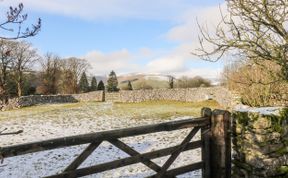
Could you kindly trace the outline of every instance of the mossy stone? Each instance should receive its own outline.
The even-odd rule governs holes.
[[[243,111],[237,111],[233,113],[233,117],[235,126],[233,147],[236,155],[237,161],[234,161],[234,170],[242,170],[247,174],[249,178],[260,177],[272,177],[281,178],[283,177],[288,178],[288,164],[283,160],[288,154],[288,108],[269,108],[265,111],[266,108],[262,108],[249,110],[245,112]],[[240,175],[239,171],[234,171],[235,174],[239,173],[238,176]]]

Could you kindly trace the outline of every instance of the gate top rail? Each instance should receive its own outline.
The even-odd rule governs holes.
[[[35,142],[24,144],[14,145],[0,148],[0,155],[4,158],[16,156],[35,152],[48,150],[84,144],[95,142],[101,142],[101,141],[114,139],[133,136],[165,131],[169,131],[187,128],[195,127],[199,127],[206,126],[210,124],[210,117],[201,117],[199,118],[193,118],[182,120],[173,121],[162,123],[135,127],[129,128],[112,130],[79,135],[53,139],[48,140],[44,141]]]

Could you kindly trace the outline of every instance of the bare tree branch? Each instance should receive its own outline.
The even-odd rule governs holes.
[[[3,22],[1,23],[0,21],[0,29],[13,33],[13,36],[8,37],[6,36],[1,36],[0,34],[0,39],[13,40],[21,38],[25,38],[37,35],[41,28],[41,21],[40,17],[36,23],[31,25],[31,27],[26,27],[25,30],[22,30],[22,26],[25,21],[27,20],[28,16],[28,14],[23,14],[23,11],[24,7],[23,3],[21,3],[17,6],[19,7],[10,7],[8,12],[7,13],[6,20]]]
[[[286,80],[288,80],[288,60],[287,56],[288,44],[288,1],[280,0],[231,0],[227,2],[228,15],[226,15],[220,10],[222,18],[221,22],[217,26],[214,34],[208,33],[208,28],[205,28],[197,22],[200,30],[199,43],[199,48],[195,49],[192,53],[202,59],[210,61],[216,61],[223,57],[224,54],[232,51],[238,53],[238,54],[256,62],[263,61],[273,61],[282,67],[282,77]],[[207,44],[212,45],[212,49],[208,48]]]

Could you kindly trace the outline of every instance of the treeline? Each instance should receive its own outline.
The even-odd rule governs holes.
[[[123,86],[118,86],[118,80],[115,72],[111,71],[108,77],[106,86],[102,80],[98,84],[96,77],[87,76],[87,70],[91,67],[87,60],[74,57],[66,58],[62,58],[52,53],[48,53],[44,56],[40,56],[35,48],[31,44],[24,41],[20,41],[0,40],[0,96],[2,101],[7,101],[10,97],[39,94],[43,95],[56,94],[69,94],[82,93],[99,90],[106,90],[109,92],[115,92],[121,89],[126,90],[144,89],[163,88],[179,88],[204,87],[211,86],[210,81],[199,77],[190,78],[184,77],[177,79],[171,76],[168,81],[157,81],[152,82],[147,80],[137,81],[129,81]],[[166,87],[161,87],[163,82],[165,83]]]
[[[23,41],[22,42],[2,40],[0,42],[0,96],[2,100],[7,100],[10,95],[15,95],[22,96],[26,91],[30,91],[31,89],[27,87],[26,81],[25,79],[27,75],[25,72],[32,68],[32,66],[35,62],[39,60],[39,57],[35,49],[32,48],[31,44]],[[25,92],[22,90],[26,90]]]
[[[56,55],[50,54],[46,54],[40,62],[41,66],[40,74],[40,84],[36,88],[36,94],[67,94],[82,93],[92,91],[99,89],[103,89],[102,85],[104,84],[101,80],[97,86],[97,83],[96,77],[92,77],[92,79],[88,81],[88,78],[86,74],[87,70],[90,68],[90,64],[85,59],[81,59],[73,57],[62,59]]]
[[[47,53],[44,57],[40,56],[30,43],[23,41],[18,41],[0,40],[0,96],[2,101],[6,101],[11,97],[36,94],[69,94],[100,90],[104,90],[104,84],[101,80],[98,84],[95,77],[89,80],[86,73],[90,66],[86,60],[73,57],[64,59],[52,53]]]

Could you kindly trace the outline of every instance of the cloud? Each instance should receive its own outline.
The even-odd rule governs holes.
[[[108,74],[111,70],[115,70],[117,72],[123,72],[135,70],[139,67],[138,65],[133,63],[133,61],[134,57],[129,52],[127,49],[124,49],[120,50],[108,53],[104,53],[100,51],[91,51],[86,54],[87,55],[82,56],[91,64],[92,68],[91,73],[93,73],[93,75],[103,75]]]
[[[220,11],[220,9],[225,16],[227,13],[226,3],[224,3],[218,6],[214,6],[197,9],[191,9],[186,12],[178,19],[179,23],[168,31],[166,35],[167,40],[182,42],[198,42],[198,36],[200,33],[199,26],[198,28],[197,22],[197,20],[200,26],[204,26],[209,30],[215,29],[219,22],[221,22],[222,18]]]
[[[23,2],[25,6],[30,9],[38,11],[71,16],[84,18],[87,19],[106,19],[104,20],[115,18],[119,19],[120,18],[145,19],[171,19],[176,17],[179,13],[184,11],[191,7],[191,3],[187,0],[174,0],[172,1],[162,0],[122,0],[61,0],[14,0],[13,5],[16,5],[18,3]],[[0,4],[11,5],[11,3],[7,0]]]
[[[147,68],[146,70],[147,72],[158,73],[170,73],[177,72],[185,70],[185,68],[184,59],[180,57],[173,56],[171,57],[165,57],[153,60],[148,63],[145,67]]]
[[[197,25],[197,19],[200,25],[205,25],[208,29],[213,30],[218,24],[222,19],[220,12],[220,8],[223,14],[227,14],[226,7],[226,3],[224,3],[219,6],[214,6],[196,9],[194,8],[190,9],[182,14],[178,19],[178,23],[167,32],[164,36],[170,41],[176,42],[178,43],[169,53],[154,60],[149,62],[146,66],[148,71],[170,74],[172,74],[178,77],[185,75],[188,76],[197,76],[197,75],[209,78],[219,78],[222,70],[222,67],[213,63],[207,63],[207,66],[199,68],[195,68],[191,62],[193,59],[193,63],[197,63],[197,60],[201,60],[191,54],[199,45],[198,36],[200,31]],[[212,47],[207,44],[207,48]],[[213,33],[213,31],[210,32]]]
[[[143,47],[145,48],[140,48],[139,51],[139,55],[146,57],[152,56],[154,54],[153,50],[149,49],[151,48]]]
[[[142,53],[140,48],[139,52],[133,53],[129,52],[126,48],[121,50],[105,53],[98,51],[92,51],[83,56],[91,64],[92,68],[89,72],[93,75],[107,75],[113,69],[118,75],[130,73],[154,73],[168,75],[166,74],[173,75],[176,77],[187,76],[191,77],[196,76],[201,76],[207,78],[219,78],[222,70],[220,67],[216,68],[212,66],[207,66],[198,68],[188,67],[187,60],[184,56],[163,56],[159,55],[159,58],[154,58],[150,59],[147,63],[140,65],[137,60],[138,53]],[[151,50],[147,48],[144,48],[149,51]]]
[[[178,72],[186,70],[185,65],[185,61],[183,58],[175,56],[161,56],[164,57],[160,59],[161,55],[157,58],[153,58],[152,55],[156,51],[152,51],[148,48],[140,48],[137,53],[132,53],[125,49],[120,50],[107,53],[102,52],[97,50],[88,52],[86,55],[82,56],[84,58],[91,64],[92,68],[91,72],[95,75],[101,75],[109,73],[111,70],[115,70],[118,73],[131,73],[135,72],[148,73],[160,73],[165,74],[167,73]],[[137,57],[143,55],[143,52],[147,58],[151,58],[147,62],[143,64],[138,64],[143,62]]]
[[[182,15],[178,20],[178,24],[171,28],[165,35],[166,39],[170,41],[177,42],[179,45],[175,47],[171,53],[176,56],[181,56],[183,59],[197,62],[197,60],[201,60],[196,56],[191,53],[197,53],[196,49],[199,48],[199,40],[198,36],[200,35],[200,31],[197,23],[206,30],[208,30],[209,35],[213,36],[216,26],[221,22],[222,18],[220,10],[224,16],[228,14],[227,10],[227,6],[226,2],[225,2],[217,6],[205,7],[197,9],[191,9],[184,13]],[[194,76],[197,75],[204,76],[210,78],[220,77],[220,74],[223,68],[218,66],[216,69],[214,63],[207,63],[207,67],[204,67],[200,69],[190,69],[179,73],[175,73],[175,75],[190,75]],[[213,50],[214,46],[204,41],[203,44],[207,50]]]

